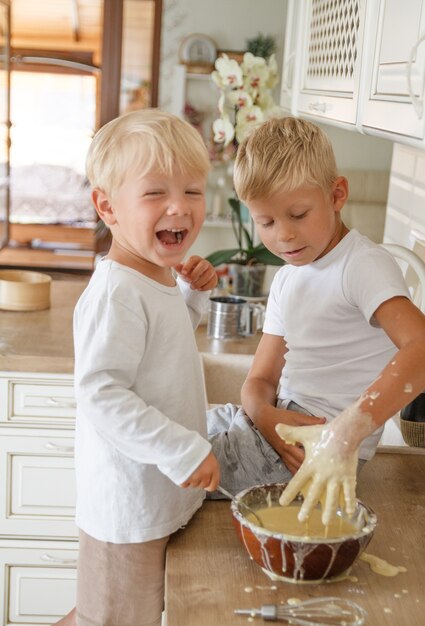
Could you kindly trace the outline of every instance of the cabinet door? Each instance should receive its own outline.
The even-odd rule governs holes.
[[[76,591],[76,570],[78,550],[77,542],[70,542],[66,548],[61,542],[45,542],[42,548],[40,542],[29,542],[24,546],[20,541],[21,547],[11,541],[8,547],[5,541],[0,549],[0,614],[3,626],[10,626],[18,624],[45,626],[55,623],[75,605]]]
[[[373,62],[367,74],[367,92],[362,113],[362,125],[366,128],[372,128],[421,139],[424,135],[424,122],[425,118],[423,101],[424,97],[425,65],[425,39],[423,35],[425,27],[425,10],[422,0],[409,0],[407,5],[399,0],[381,0],[378,7],[377,2],[371,10],[370,21],[376,42],[373,57]]]
[[[306,11],[304,33],[303,49],[297,110],[304,115],[337,123],[356,124],[357,108],[361,66],[361,58],[365,20],[366,0],[340,0],[336,2],[323,2],[323,0],[309,0],[303,3],[303,10]]]
[[[10,141],[10,0],[0,0],[0,249],[7,245],[9,237],[9,206],[10,200],[9,185],[10,181],[9,177],[10,173],[9,155]]]
[[[0,499],[0,536],[76,538],[77,530],[74,522],[76,497],[73,453],[74,449],[73,436],[65,436],[59,431],[26,430],[24,435],[22,430],[2,429],[0,440],[0,472],[3,487]]]
[[[285,41],[283,61],[280,104],[284,109],[288,110],[295,115],[297,111],[297,88],[299,80],[300,62],[301,46],[300,46],[302,30],[302,18],[305,13],[302,9],[302,3],[296,0],[289,0],[285,33]]]

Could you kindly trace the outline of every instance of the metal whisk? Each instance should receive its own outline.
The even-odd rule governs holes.
[[[352,601],[335,597],[320,597],[311,600],[303,601],[293,605],[264,605],[259,609],[238,609],[233,612],[238,615],[247,615],[253,617],[261,617],[266,621],[274,621],[283,620],[295,625],[304,626],[363,626],[367,614],[364,609]]]

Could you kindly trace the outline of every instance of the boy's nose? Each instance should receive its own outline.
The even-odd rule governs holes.
[[[184,197],[177,197],[170,200],[169,204],[167,208],[167,215],[183,215],[189,212],[188,204]]]
[[[293,239],[294,239],[295,235],[294,228],[289,224],[285,224],[280,226],[278,233],[278,239],[283,242],[289,241]]]

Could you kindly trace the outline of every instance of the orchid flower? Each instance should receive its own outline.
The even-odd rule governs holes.
[[[214,139],[215,143],[222,143],[226,146],[232,141],[235,135],[235,129],[233,125],[228,118],[224,117],[225,118],[220,118],[214,121],[213,125]]]
[[[224,86],[229,86],[235,88],[242,86],[242,69],[237,62],[237,61],[229,59],[229,58],[225,53],[222,56],[218,58],[215,64],[216,69],[221,80]]]
[[[215,61],[215,70],[211,75],[219,90],[218,108],[220,116],[213,124],[214,142],[227,146],[235,139],[238,144],[248,135],[252,128],[268,118],[280,115],[281,111],[275,102],[271,90],[276,86],[278,79],[277,64],[274,54],[267,60],[247,52],[240,64],[224,54]]]

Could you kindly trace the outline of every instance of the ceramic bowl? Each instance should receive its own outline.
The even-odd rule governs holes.
[[[51,277],[46,274],[38,272],[19,270],[0,270],[0,309],[15,311],[33,311],[42,310],[50,307],[50,295]]]
[[[333,538],[317,538],[301,537],[274,532],[260,527],[246,518],[246,510],[237,503],[239,499],[254,510],[264,507],[278,505],[279,498],[287,483],[254,486],[239,493],[231,503],[231,509],[235,526],[239,537],[249,555],[271,579],[297,583],[316,583],[341,577],[346,574],[371,540],[377,523],[376,514],[367,506],[359,501],[356,516],[360,515],[361,522],[359,531],[354,530],[352,536]],[[302,501],[301,495],[297,500]]]

